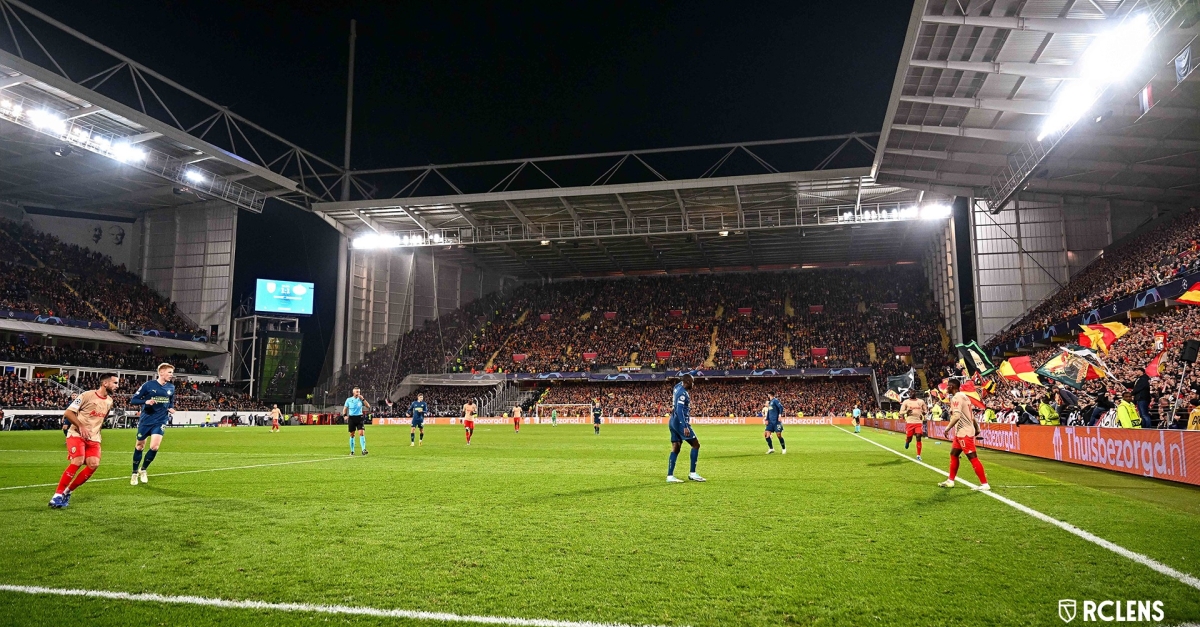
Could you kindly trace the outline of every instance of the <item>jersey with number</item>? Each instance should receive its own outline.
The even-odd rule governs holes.
[[[685,426],[690,423],[690,394],[681,381],[674,388],[673,393],[671,417],[671,421]]]
[[[102,396],[95,391],[88,390],[77,396],[67,409],[76,413],[78,421],[86,428],[89,433],[88,441],[101,442],[100,432],[104,422],[112,407],[113,401],[112,396]],[[75,424],[71,424],[66,437],[82,437]]]
[[[133,406],[141,405],[140,422],[152,424],[158,423],[165,424],[169,421],[170,415],[169,410],[174,406],[175,388],[172,383],[159,384],[156,378],[145,382],[129,400],[129,404]],[[153,400],[154,404],[147,404],[147,400]]]

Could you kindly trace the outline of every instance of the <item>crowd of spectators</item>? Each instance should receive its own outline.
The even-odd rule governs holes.
[[[399,417],[408,416],[410,404],[416,400],[418,394],[423,395],[423,400],[428,406],[428,417],[461,417],[464,404],[469,400],[475,401],[478,405],[491,389],[490,387],[472,386],[424,386],[392,403],[383,402],[371,413],[376,417]]]
[[[52,235],[38,231],[30,226],[0,219],[0,237],[6,250],[0,283],[4,288],[0,295],[0,305],[8,309],[91,320],[104,316],[110,323],[126,325],[130,328],[186,333],[202,333],[179,314],[174,303],[156,293],[123,265],[115,265],[110,257],[73,244],[67,244]]]
[[[138,347],[127,349],[112,348],[104,349],[87,349],[75,347],[32,343],[22,335],[14,334],[8,342],[0,342],[0,361],[54,365],[105,368],[117,370],[133,370],[154,371],[157,365],[166,361],[176,366],[176,372],[183,374],[209,374],[209,366],[195,358],[182,354],[157,354]]]
[[[1006,330],[989,341],[991,345],[1002,343],[1114,301],[1168,281],[1177,275],[1200,269],[1200,212],[1193,208],[1171,220],[1128,240],[1096,261],[1073,277],[1067,285],[1041,303]]]
[[[759,415],[771,391],[778,395],[788,416],[840,416],[852,411],[857,406],[865,411],[876,406],[868,379],[864,377],[841,377],[782,380],[749,380],[699,379],[691,392],[691,415],[706,417],[750,417]],[[606,416],[665,416],[670,412],[672,384],[656,382],[608,383],[564,383],[552,384],[541,396],[539,403],[559,405],[585,405],[599,399]],[[587,407],[559,407],[559,416],[587,416],[591,413]]]
[[[56,408],[63,409],[70,403],[71,396],[68,390],[51,381],[42,379],[29,381],[20,379],[11,373],[0,374],[0,408],[39,409],[43,408],[50,409]]]

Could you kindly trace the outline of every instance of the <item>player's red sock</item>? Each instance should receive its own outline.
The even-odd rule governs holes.
[[[69,464],[62,475],[56,490],[56,494],[62,494],[69,486],[80,467],[79,465]]]
[[[71,483],[69,488],[72,492],[75,490],[89,479],[95,471],[95,469],[87,466],[84,466]]]
[[[983,466],[980,460],[976,457],[969,460],[971,463],[979,480],[983,484],[988,483]]]
[[[954,481],[956,477],[959,466],[960,461],[958,456],[952,455],[950,459],[949,474],[949,480]]]
[[[921,456],[922,452],[922,441],[923,440],[919,439],[916,442],[916,452],[917,456]]]

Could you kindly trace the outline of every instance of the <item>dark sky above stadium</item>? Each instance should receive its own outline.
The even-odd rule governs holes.
[[[910,2],[737,2],[599,3],[521,2],[506,4],[296,1],[170,0],[28,0],[33,6],[332,161],[341,163],[349,20],[359,20],[352,166],[361,168],[781,138],[880,129],[911,7]],[[255,275],[318,282],[319,314],[308,324],[301,387],[314,384],[332,328],[335,269],[325,261],[336,244],[331,229],[291,208],[274,207],[259,217],[241,213],[235,294],[248,293]]]

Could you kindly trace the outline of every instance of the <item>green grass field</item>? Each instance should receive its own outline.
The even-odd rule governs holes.
[[[509,617],[667,625],[1058,625],[1058,599],[1143,599],[1164,601],[1167,624],[1200,620],[1200,591],[969,489],[940,490],[940,475],[834,427],[789,427],[789,455],[767,455],[758,427],[700,427],[702,484],[666,485],[667,428],[606,425],[598,438],[588,426],[526,426],[518,436],[508,427],[482,425],[468,449],[458,427],[429,427],[424,448],[409,448],[407,427],[368,427],[369,457],[349,457],[344,428],[314,427],[169,430],[147,486],[128,485],[132,431],[106,431],[102,467],[64,511],[47,508],[53,487],[0,489],[0,584],[311,604],[332,604]],[[1186,573],[1200,574],[1200,489],[999,453],[981,452],[996,492]],[[427,621],[257,609],[234,609],[0,592],[0,625],[432,624]],[[60,432],[0,433],[0,488],[55,483],[66,461]],[[925,461],[946,469],[948,446],[929,442]],[[864,429],[863,436],[898,450],[903,436]]]

